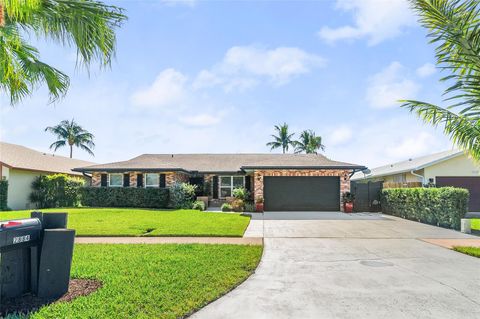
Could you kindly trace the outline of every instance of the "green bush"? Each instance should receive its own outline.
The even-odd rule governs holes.
[[[79,206],[81,199],[81,190],[84,185],[84,180],[80,178],[71,177],[65,174],[56,174],[52,175],[43,175],[36,177],[32,183],[32,192],[29,197],[30,201],[35,204],[38,208],[71,207]]]
[[[203,211],[206,209],[205,204],[203,201],[195,201],[192,206],[192,209],[196,210]]]
[[[196,185],[192,185],[187,183],[175,183],[170,189],[170,206],[177,209],[188,209],[192,208],[195,198]]]
[[[254,203],[250,202],[246,202],[248,203],[245,203],[245,206],[244,211],[247,212],[254,212],[256,211],[256,207]]]
[[[8,210],[7,201],[8,203],[8,181],[4,180],[1,180],[0,183],[0,211],[7,210]]]
[[[233,210],[231,205],[227,203],[224,203],[221,207],[222,212],[231,212]]]
[[[383,213],[434,225],[456,229],[460,229],[460,220],[464,217],[468,210],[469,193],[467,189],[448,187],[442,188],[399,188],[383,189],[381,199]]]
[[[165,188],[141,188],[107,187],[85,187],[83,190],[83,198],[82,203],[87,206],[94,207],[127,207],[150,208],[167,208],[169,201],[169,190]]]
[[[237,188],[233,189],[232,195],[237,199],[244,201],[248,199],[250,195],[248,191],[244,188],[240,187],[241,188]]]

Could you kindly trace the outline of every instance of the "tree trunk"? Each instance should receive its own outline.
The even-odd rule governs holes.
[[[4,5],[0,3],[0,27],[4,27],[5,25],[5,18]]]
[[[71,146],[70,144],[70,158],[72,158],[73,148],[72,144]]]

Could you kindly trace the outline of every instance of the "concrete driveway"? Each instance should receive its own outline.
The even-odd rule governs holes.
[[[233,291],[194,314],[193,318],[383,318],[480,318],[480,259],[468,256],[422,241],[421,238],[474,238],[457,232],[391,217],[367,214],[347,217],[340,213],[333,213],[327,218],[321,213],[297,214],[304,219],[292,219],[295,213],[269,213],[264,216],[266,220],[256,217],[252,221],[251,235],[264,234],[265,245],[264,256],[255,274]]]

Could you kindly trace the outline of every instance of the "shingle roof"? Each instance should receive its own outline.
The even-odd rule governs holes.
[[[366,175],[361,172],[357,172],[352,176],[351,180],[370,179],[368,178],[380,177],[408,172],[412,171],[416,171],[435,164],[455,157],[464,154],[462,151],[454,150],[451,150],[442,152],[428,155],[404,161],[375,168],[371,169],[371,173]]]
[[[0,162],[8,167],[12,168],[52,173],[62,173],[76,175],[83,175],[79,172],[72,171],[73,168],[81,166],[89,166],[95,163],[81,160],[71,159],[66,157],[40,152],[23,146],[2,142],[0,142]]]
[[[127,161],[77,168],[76,170],[88,172],[97,171],[148,170],[181,170],[190,172],[194,171],[203,172],[237,172],[243,169],[264,168],[363,168],[363,166],[331,160],[322,155],[310,154],[144,154]]]

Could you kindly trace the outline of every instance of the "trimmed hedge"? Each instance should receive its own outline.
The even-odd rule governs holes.
[[[7,210],[8,210],[7,201],[8,203],[8,181],[4,180],[1,180],[0,183],[0,211]]]
[[[126,207],[149,208],[167,208],[169,201],[169,190],[165,188],[149,188],[99,187],[85,187],[83,190],[83,198],[82,202],[84,206],[99,207]]]
[[[441,188],[397,188],[383,189],[381,198],[382,204],[382,211],[383,213],[438,226],[456,229],[460,229],[460,220],[464,217],[468,210],[469,191],[465,189],[450,187],[445,187]]]
[[[85,183],[84,179],[76,177],[72,177],[65,174],[55,174],[51,175],[43,175],[36,177],[32,183],[32,192],[29,197],[30,202],[36,204],[37,208],[71,207],[79,206],[81,199],[81,190]]]

